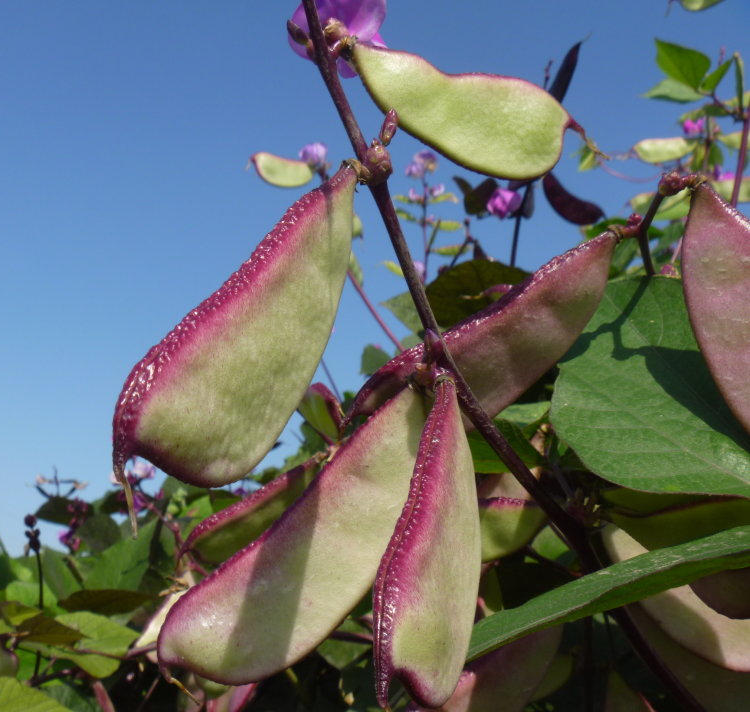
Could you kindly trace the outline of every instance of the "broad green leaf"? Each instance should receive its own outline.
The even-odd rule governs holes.
[[[477,172],[504,178],[525,179],[539,176],[550,170],[559,159],[564,131],[573,123],[567,112],[548,92],[528,82],[515,78],[484,74],[447,75],[417,55],[357,43],[353,51],[353,58],[359,75],[376,104],[384,111],[396,109],[399,119],[399,127],[459,164]]]
[[[499,284],[517,284],[528,276],[527,272],[515,267],[510,267],[499,262],[478,259],[463,262],[444,272],[426,287],[426,292],[438,322],[442,327],[449,327],[480,310],[495,301],[491,296],[483,294],[484,290]]]
[[[114,544],[122,538],[120,529],[114,520],[109,515],[102,513],[98,513],[86,518],[82,525],[76,531],[76,535],[94,552],[98,554]]]
[[[664,138],[644,139],[635,144],[633,148],[640,159],[645,162],[657,164],[678,159],[686,155],[692,151],[697,143],[697,139],[688,139],[681,137],[672,137],[670,138]]]
[[[743,526],[676,546],[656,550],[616,564],[563,585],[534,598],[518,607],[502,611],[475,624],[468,656],[470,660],[531,633],[566,622],[570,622],[628,604],[723,570],[747,567],[750,563],[750,526]]]
[[[37,606],[39,601],[39,585],[37,581],[13,581],[7,586],[5,591],[6,599],[10,601],[17,601],[27,606]],[[43,587],[44,608],[48,611],[54,611],[57,599],[50,587],[44,582]]]
[[[410,293],[408,291],[380,303],[385,307],[411,331],[415,332],[420,332],[423,327],[413,303]]]
[[[550,419],[561,439],[571,446],[586,466],[603,478],[629,488],[655,492],[675,492],[750,495],[750,438],[732,415],[718,391],[699,352],[687,316],[680,280],[658,277],[610,282],[600,307],[562,363],[553,398]]]
[[[76,629],[67,625],[58,619],[54,619],[42,614],[26,619],[17,627],[18,632],[23,633],[23,643],[39,643],[47,645],[68,645],[76,643],[83,637]]]
[[[519,427],[510,421],[497,418],[493,422],[526,465],[530,467],[534,467],[543,464],[544,458],[529,442]],[[508,468],[499,458],[483,437],[473,430],[468,435],[469,442],[476,472],[487,474],[509,472]]]
[[[655,220],[674,220],[686,216],[689,210],[689,190],[683,190],[676,194],[665,198],[661,203],[655,216]],[[645,215],[654,196],[654,193],[642,193],[633,197],[630,202],[634,212]]]
[[[116,589],[100,589],[98,590],[79,590],[68,597],[59,601],[60,607],[72,612],[84,610],[109,616],[132,611],[152,599],[151,595],[137,591]]]
[[[711,184],[714,189],[725,201],[730,202],[734,186],[734,179],[719,181],[711,181]],[[738,203],[750,202],[750,177],[744,177],[741,182],[740,189],[738,196]]]
[[[25,620],[30,619],[41,614],[40,609],[35,607],[26,605],[16,600],[7,600],[0,603],[0,615],[4,621],[13,626],[18,626]]]
[[[360,373],[367,376],[371,375],[391,359],[391,356],[381,348],[372,344],[368,344],[364,349],[361,358]]]
[[[579,156],[578,170],[582,172],[588,171],[596,167],[596,154],[589,145],[584,145],[574,154]]]
[[[686,10],[693,11],[700,11],[711,7],[724,0],[680,0],[681,4]]]
[[[156,519],[152,521],[141,529],[136,539],[130,538],[124,539],[105,550],[98,558],[92,570],[86,578],[86,589],[119,589],[136,590],[149,565],[149,557],[151,542],[156,526]]]
[[[0,677],[0,708],[5,712],[71,712],[70,708],[64,706],[38,689],[31,688],[16,679],[7,677]]]
[[[713,93],[716,88],[727,72],[732,64],[733,59],[730,59],[721,64],[718,68],[708,75],[703,81],[700,87],[702,91],[709,93]]]
[[[131,644],[138,636],[138,632],[114,622],[107,617],[84,611],[57,616],[60,622],[80,632],[85,637],[77,643],[72,650],[55,649],[57,655],[73,661],[92,676],[99,678],[104,678],[114,673],[120,665],[120,661],[114,657],[108,657],[95,653],[103,653],[109,656],[123,656]]]
[[[712,62],[705,54],[689,48],[655,39],[657,50],[656,63],[667,76],[697,91]]]
[[[666,100],[681,103],[687,103],[700,100],[705,97],[700,93],[682,83],[671,78],[667,77],[642,95],[646,98],[650,98]]]
[[[284,158],[267,152],[259,152],[251,155],[251,160],[259,176],[265,181],[273,185],[280,187],[290,188],[303,186],[312,180],[314,173],[311,167],[305,161]]]
[[[81,585],[77,578],[72,574],[69,564],[70,556],[46,547],[42,551],[42,567],[45,583],[48,584],[58,599],[63,598],[80,589]]]
[[[739,150],[741,143],[742,135],[742,131],[735,131],[735,132],[724,134],[720,134],[716,137],[719,141],[729,148],[735,150]]]

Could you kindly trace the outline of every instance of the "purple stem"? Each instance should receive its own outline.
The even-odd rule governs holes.
[[[588,537],[587,531],[546,492],[484,411],[457,367],[441,336],[445,362],[454,376],[462,410],[480,433],[525,489],[529,492],[579,557],[583,571],[592,572],[602,568]],[[405,278],[423,327],[440,335],[439,328],[408,250],[386,181],[368,186],[379,210]],[[358,159],[364,163],[367,145],[351,109],[338,77],[334,60],[328,51],[314,0],[302,0],[309,26],[316,62],[327,89],[341,118]],[[684,709],[701,712],[702,708],[656,656],[623,609],[617,609],[611,613],[621,625],[636,651],[640,653],[669,690],[682,702]]]
[[[321,357],[320,363],[322,368],[326,375],[332,388],[334,394],[338,401],[341,402],[343,401],[341,394],[338,389],[331,373],[326,364],[324,359]]]
[[[405,348],[383,320],[357,280],[351,270],[347,270],[347,274],[353,287],[357,292],[367,308],[383,331],[397,348],[402,352],[406,350]]]
[[[657,190],[649,206],[647,213],[642,219],[637,232],[637,238],[641,255],[645,270],[647,275],[652,276],[655,274],[655,268],[652,261],[650,251],[648,235],[648,229],[652,223],[658,209],[665,196]]]
[[[740,145],[734,184],[731,199],[731,204],[734,208],[737,206],[742,179],[745,167],[745,163],[748,144],[748,134],[750,130],[750,110],[746,110],[742,121],[743,125]]]

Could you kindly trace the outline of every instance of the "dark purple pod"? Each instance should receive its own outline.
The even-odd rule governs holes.
[[[606,286],[612,253],[618,240],[614,233],[607,232],[556,257],[497,301],[446,331],[443,337],[459,368],[486,411],[493,416],[512,403],[562,357],[574,342],[596,310]],[[402,388],[424,356],[424,345],[418,345],[397,356],[376,372],[364,385],[357,396],[347,418],[369,413]]]
[[[604,213],[598,205],[581,199],[569,193],[551,171],[542,180],[543,189],[548,201],[553,209],[564,219],[576,225],[592,225],[605,217]]]
[[[458,681],[467,652],[475,613],[480,571],[480,537],[473,463],[452,380],[442,379],[435,388],[435,401],[422,433],[408,498],[379,567],[373,592],[374,660],[377,698],[382,707],[387,707],[389,686],[394,675],[402,680],[412,697],[428,707],[438,707],[450,697]]]
[[[208,517],[194,528],[184,543],[180,555],[189,550],[197,552],[204,561],[217,564],[222,562],[257,538],[299,498],[317,473],[321,457],[315,457],[284,473],[257,490],[226,508]]]

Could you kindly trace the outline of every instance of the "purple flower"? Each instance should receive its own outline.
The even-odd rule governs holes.
[[[682,126],[684,134],[689,137],[695,136],[703,133],[705,126],[705,119],[701,117],[695,120],[688,119],[683,122]]]
[[[735,173],[731,171],[722,171],[721,166],[716,166],[713,173],[714,179],[718,181],[731,180],[735,180]]]
[[[303,145],[298,154],[300,159],[308,164],[314,171],[325,167],[325,163],[327,154],[327,148],[325,144],[318,142]]]
[[[423,178],[425,174],[434,172],[437,168],[437,156],[432,152],[428,150],[423,150],[414,155],[413,160],[407,166],[405,173],[407,177],[419,178]]]
[[[409,200],[414,203],[419,204],[423,203],[424,199],[422,195],[413,188],[409,188],[408,195]]]
[[[134,464],[132,468],[132,473],[138,480],[143,479],[153,479],[156,472],[155,466],[144,460],[139,459]]]
[[[414,260],[413,263],[415,269],[419,277],[421,282],[425,283],[426,273],[426,269],[425,265],[422,261]]]
[[[441,195],[445,192],[445,187],[443,183],[438,183],[430,188],[429,191],[430,197],[434,198]]]
[[[321,22],[325,26],[330,19],[336,19],[345,25],[350,35],[358,37],[358,41],[377,46],[386,47],[378,31],[385,18],[386,10],[386,0],[316,0],[316,5]],[[309,27],[303,6],[301,3],[291,18],[293,23],[309,34]],[[340,59],[337,64],[339,72],[343,77],[352,77],[356,74],[345,61]],[[309,59],[306,48],[289,38],[290,47],[301,57]]]
[[[517,192],[512,190],[501,188],[497,188],[488,201],[486,206],[489,213],[502,219],[516,211],[521,206],[522,200],[522,196]]]

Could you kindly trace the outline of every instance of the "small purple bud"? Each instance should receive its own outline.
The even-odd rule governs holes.
[[[37,521],[36,517],[32,514],[27,514],[24,519],[24,523],[26,527],[31,528],[35,527]]]
[[[722,166],[716,166],[713,171],[714,179],[718,181],[729,180],[733,180],[735,177],[735,173],[731,171],[722,171]]]
[[[705,129],[705,119],[701,117],[695,120],[688,119],[683,122],[682,127],[684,134],[689,137],[696,136],[702,134]]]
[[[499,218],[504,218],[516,211],[521,206],[522,200],[522,196],[518,192],[502,188],[497,188],[488,201],[486,206],[488,211]]]
[[[443,183],[439,183],[429,188],[429,193],[430,197],[434,198],[441,195],[445,192],[445,187]]]
[[[424,202],[424,197],[413,188],[409,188],[408,195],[409,200],[414,203],[419,204]]]
[[[437,158],[435,154],[428,150],[423,150],[414,155],[412,162],[408,164],[405,172],[407,177],[419,178],[423,178],[426,173],[433,173],[437,168]]]
[[[398,125],[398,115],[395,109],[390,109],[386,114],[379,135],[380,142],[385,146],[388,146],[396,132]]]
[[[421,282],[424,283],[426,276],[426,269],[425,264],[421,261],[415,260],[413,263],[418,276],[419,276]]]
[[[663,276],[671,277],[675,278],[679,278],[680,274],[676,267],[672,263],[667,263],[661,267],[659,274]]]
[[[307,33],[290,19],[287,22],[287,29],[290,39],[301,46],[306,47],[310,41]]]
[[[327,149],[326,145],[320,142],[314,142],[303,146],[298,153],[300,159],[308,164],[312,168],[316,170],[325,167],[325,163],[327,154]]]
[[[370,176],[367,181],[368,185],[375,185],[384,181],[392,174],[392,166],[389,151],[375,138],[366,152],[364,166],[369,171]]]

